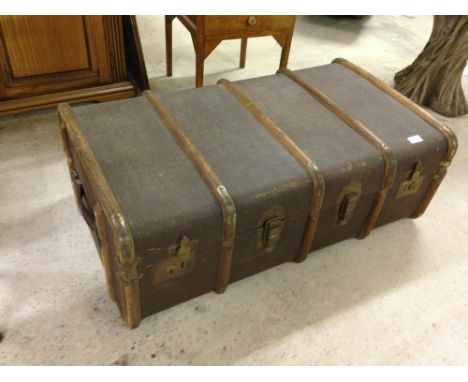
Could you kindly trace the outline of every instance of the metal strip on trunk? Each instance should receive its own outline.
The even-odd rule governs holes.
[[[443,135],[447,142],[447,152],[439,166],[439,172],[433,176],[433,179],[421,202],[411,217],[416,218],[423,214],[440,184],[457,150],[458,144],[455,134],[447,127],[443,125],[427,112],[418,105],[381,80],[354,64],[342,58],[336,58],[332,62],[343,66],[352,71],[375,86],[405,107],[410,110],[436,130]]]
[[[222,210],[223,216],[223,227],[222,246],[218,269],[218,273],[215,291],[218,293],[223,293],[229,284],[236,227],[236,208],[235,203],[226,188],[221,182],[219,178],[204,156],[191,140],[180,124],[167,110],[157,97],[150,90],[143,93],[154,109],[157,112],[165,126],[175,139],[189,159],[190,159],[209,188]]]
[[[324,182],[323,177],[315,164],[307,154],[280,128],[269,118],[239,89],[229,81],[225,79],[218,80],[218,83],[227,89],[230,93],[236,97],[239,101],[255,118],[297,161],[305,170],[311,179],[313,187],[311,207],[309,217],[300,249],[295,261],[299,262],[305,260],[311,249],[316,232],[320,211],[322,207],[324,191]]]
[[[342,108],[334,102],[331,98],[296,74],[287,69],[280,69],[278,72],[289,78],[299,85],[326,108],[350,127],[375,149],[383,159],[385,166],[385,170],[381,188],[374,202],[373,206],[361,231],[358,238],[364,238],[371,232],[377,221],[385,201],[388,191],[392,186],[394,182],[396,174],[396,159],[394,154],[388,145],[384,142],[361,122],[351,116]]]

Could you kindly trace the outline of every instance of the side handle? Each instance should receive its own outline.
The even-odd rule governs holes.
[[[73,186],[77,201],[80,212],[90,228],[94,231],[96,231],[96,224],[94,215],[92,212],[88,202],[84,188],[77,171],[73,169],[69,172],[72,180]]]

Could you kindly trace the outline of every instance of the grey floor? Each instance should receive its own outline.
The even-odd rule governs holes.
[[[446,178],[426,214],[418,220],[404,220],[376,230],[365,241],[349,240],[314,253],[302,264],[286,264],[231,285],[224,295],[208,294],[143,320],[140,328],[130,331],[124,327],[116,307],[107,297],[103,271],[90,235],[75,206],[58,132],[55,109],[0,118],[0,331],[4,337],[0,345],[0,364],[273,364],[295,365],[366,364],[468,364],[468,116],[452,119],[436,116],[458,134],[460,148]],[[290,69],[296,69],[328,63],[337,56],[348,58],[389,83],[395,72],[411,62],[427,41],[432,22],[430,17],[382,16],[359,21],[311,16],[298,18],[290,56]],[[165,78],[163,17],[138,17],[152,87],[156,92],[191,87],[194,82],[194,56],[188,32],[176,24],[174,30],[174,78]],[[275,73],[281,51],[269,37],[249,41],[246,69],[238,69],[239,41],[224,42],[207,60],[205,82],[212,85],[220,78],[239,79]]]

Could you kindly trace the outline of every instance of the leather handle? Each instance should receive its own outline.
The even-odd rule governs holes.
[[[75,169],[71,171],[71,176],[73,184],[79,205],[79,208],[86,222],[90,228],[94,231],[96,230],[95,217],[88,204],[84,188],[78,173]]]

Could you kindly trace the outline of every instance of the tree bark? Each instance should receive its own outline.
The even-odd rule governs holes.
[[[450,117],[458,116],[468,113],[468,106],[463,91],[461,81],[468,57],[468,16],[434,16],[433,28],[429,40],[423,50],[412,64],[397,73],[394,78],[395,89],[419,104],[428,106],[440,114]]]

